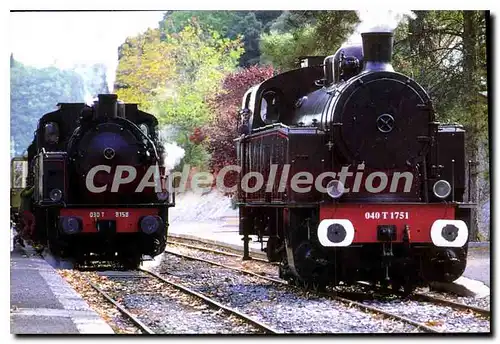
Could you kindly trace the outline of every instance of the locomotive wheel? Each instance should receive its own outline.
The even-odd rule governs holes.
[[[398,282],[393,282],[392,284],[392,288],[391,288],[393,292],[397,294],[398,293],[399,293],[401,288],[401,284]]]
[[[53,238],[52,238],[47,241],[47,246],[52,255],[59,257],[62,255],[62,250],[61,246],[57,241],[57,239]]]
[[[266,249],[266,254],[269,261],[270,262],[275,262],[280,260],[281,256],[280,252],[278,250],[280,243],[279,238],[274,236],[270,236],[267,242]]]
[[[401,280],[399,279],[392,282],[392,292],[395,294],[399,294],[403,296],[405,298],[409,296],[414,290],[415,288],[415,283],[410,277],[406,276]]]
[[[124,269],[129,270],[137,270],[139,267],[141,263],[141,255],[134,253],[128,252],[124,252],[118,255],[122,257],[120,257],[120,263],[123,267]]]
[[[388,290],[389,282],[385,279],[381,279],[380,282],[381,289],[385,292],[389,291]]]
[[[294,276],[293,278],[292,276],[292,283],[295,287],[300,288],[304,287],[303,286],[302,282],[299,277]]]
[[[325,290],[326,286],[322,283],[318,281],[316,281],[312,283],[312,287],[313,291],[318,292],[323,292]]]
[[[408,297],[411,295],[415,288],[415,285],[412,280],[408,278],[405,282],[403,286],[403,297],[407,298]]]

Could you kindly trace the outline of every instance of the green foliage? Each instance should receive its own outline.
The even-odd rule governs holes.
[[[142,108],[155,114],[162,125],[174,126],[177,134],[175,140],[186,152],[184,162],[200,168],[205,167],[209,157],[202,142],[191,142],[190,137],[195,129],[206,124],[213,115],[206,102],[220,87],[224,76],[235,69],[243,52],[241,40],[222,37],[217,31],[204,29],[196,22],[191,20],[190,25],[183,28],[180,32],[162,35],[159,29],[151,30],[136,37],[128,38],[126,42],[120,49],[120,59],[117,74],[117,92],[120,98],[127,102],[138,102]]]
[[[231,24],[234,23],[236,17],[239,17],[236,11],[167,11],[164,15],[164,19],[160,23],[160,29],[168,34],[171,33],[177,33],[183,30],[186,25],[193,19],[195,19],[199,25],[205,29],[210,28],[225,35],[231,28]]]
[[[81,77],[77,73],[70,71],[60,70],[54,67],[39,69],[23,65],[15,60],[11,59],[10,99],[11,107],[11,141],[14,145],[14,149],[15,154],[22,154],[26,149],[33,138],[33,132],[35,131],[38,119],[45,113],[55,110],[57,103],[64,102],[83,102],[84,94],[83,95],[84,83]]]
[[[241,36],[243,40],[244,52],[240,58],[239,63],[240,66],[246,66],[258,63],[260,58],[260,54],[259,41],[261,33],[266,32],[269,28],[273,20],[277,18],[281,13],[281,11],[167,11],[164,16],[164,20],[160,24],[160,29],[166,34],[178,33],[193,20],[204,30],[213,30],[230,39],[235,39]]]
[[[147,109],[152,105],[151,101],[158,91],[165,88],[169,79],[174,76],[175,70],[174,61],[167,57],[171,52],[172,47],[162,40],[159,29],[152,30],[148,29],[146,32],[137,36],[127,38],[124,44],[119,48],[119,62],[116,73],[115,89],[119,98],[127,102],[137,103],[143,108]]]
[[[480,93],[486,89],[487,66],[486,61],[486,14],[481,11],[416,11],[417,17],[398,28],[395,47],[395,66],[397,70],[412,76],[427,90],[433,101],[439,122],[457,122],[465,126],[466,134],[466,159],[473,161],[470,181],[467,182],[467,193],[470,193],[472,201],[480,203],[482,196],[488,190],[482,189],[478,179],[489,177],[488,164],[481,160],[481,148],[485,146],[488,138],[488,109],[486,101]],[[472,210],[470,239],[475,240],[478,236],[478,220],[477,211]]]
[[[399,26],[396,32],[394,62],[394,66],[396,70],[411,76],[425,88],[433,100],[439,120],[446,122],[456,122],[464,124],[473,137],[479,140],[485,140],[487,136],[487,105],[479,94],[485,88],[486,74],[486,30],[484,13],[477,11],[416,11],[417,18]],[[473,22],[470,29],[466,30],[464,16],[471,15]]]
[[[282,33],[273,32],[261,35],[261,51],[262,49],[261,62],[264,64],[269,64],[278,70],[283,71],[296,68],[298,63],[298,58],[301,56],[316,55],[325,55],[316,44],[314,37],[314,28],[310,26],[305,26],[292,32]]]
[[[341,45],[353,30],[358,20],[355,11],[286,11],[272,24],[270,33],[265,33],[261,35],[261,40],[260,45],[262,53],[261,58],[261,62],[265,64],[271,64],[276,68],[282,70],[288,70],[296,67],[298,57],[311,55],[324,56],[333,54],[337,48]]]
[[[106,69],[104,65],[79,65],[70,70],[61,70],[55,67],[37,68],[26,66],[19,62],[11,55],[10,69],[11,135],[11,154],[15,155],[22,154],[31,142],[38,120],[46,113],[56,110],[56,104],[64,102],[84,102],[86,97],[107,92]]]

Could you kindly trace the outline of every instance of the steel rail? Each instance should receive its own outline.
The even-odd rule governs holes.
[[[490,317],[491,313],[490,309],[475,306],[441,298],[417,292],[413,292],[410,296],[420,300],[450,306],[454,308],[473,311],[484,316]],[[241,257],[241,255],[234,253],[192,245],[176,241],[168,241],[168,243],[194,249],[234,257]],[[246,273],[274,282],[281,283],[283,281],[260,275],[247,270]],[[251,258],[254,260],[270,264],[273,264],[266,259],[258,258]],[[225,268],[237,270],[239,269],[221,264],[219,265]],[[361,282],[362,286],[369,286],[369,284]],[[184,240],[197,241],[193,239],[186,239]],[[210,262],[213,264],[219,264],[215,262]],[[215,244],[209,244],[211,245],[218,246]],[[174,254],[173,252],[169,252],[167,253]],[[243,271],[243,268],[238,270]],[[193,259],[196,257],[190,257]]]
[[[236,253],[223,251],[206,247],[202,247],[189,244],[182,242],[177,241],[173,241],[169,239],[166,244],[171,244],[185,247],[190,248],[197,249],[203,251],[224,255],[241,258],[243,256],[241,255]],[[265,263],[272,264],[272,262],[270,262],[266,259],[258,257],[251,257],[252,258],[251,260],[257,261]],[[181,239],[183,240],[196,241],[202,244],[209,245],[218,246],[215,244],[210,244],[192,239]]]
[[[410,319],[384,310],[376,307],[367,305],[357,301],[342,297],[342,293],[336,292],[316,292],[317,295],[333,299],[349,305],[354,305],[360,308],[383,315],[383,316],[388,317],[407,323],[420,329],[426,332],[435,333],[441,333],[443,332],[419,322]],[[229,266],[205,259],[189,256],[167,250],[165,252],[185,259],[203,262],[216,266],[228,269],[276,283],[290,287],[294,287],[285,281],[260,275],[250,271]]]
[[[472,311],[484,316],[490,317],[491,313],[490,309],[483,308],[478,306],[468,305],[463,303],[445,299],[421,293],[414,292],[410,295],[414,298],[433,303],[438,304],[444,305],[463,310],[467,310]]]
[[[491,311],[488,309],[467,304],[450,300],[414,291],[408,296],[417,301],[421,301],[433,303],[451,307],[456,309],[472,311],[484,316],[490,317]],[[361,281],[357,282],[361,286],[371,288],[375,290],[381,290],[380,286],[375,286],[367,282]]]
[[[144,332],[148,334],[155,334],[155,332],[149,327],[141,321],[134,315],[125,309],[124,307],[111,297],[105,292],[96,285],[90,281],[87,281],[91,287],[101,294],[102,296],[106,298],[107,301],[111,303],[123,314],[129,319],[139,328]]]
[[[234,267],[223,264],[210,260],[202,258],[186,255],[168,250],[165,250],[164,252],[178,257],[190,260],[203,262],[208,263],[212,265],[217,266],[228,269],[243,273],[273,282],[280,283],[288,285],[288,283],[282,280],[258,274],[254,272],[244,269]]]
[[[139,268],[139,270],[144,272],[179,290],[183,291],[183,292],[196,297],[213,306],[222,309],[227,312],[234,315],[243,320],[270,334],[277,334],[281,332],[249,316],[244,314],[233,308],[231,308],[222,304],[217,301],[210,298],[203,294],[197,292],[185,286],[175,282],[171,281],[156,273],[152,271],[143,268]]]

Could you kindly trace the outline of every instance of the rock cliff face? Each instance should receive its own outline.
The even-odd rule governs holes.
[[[479,201],[478,212],[479,230],[482,241],[489,241],[490,223],[490,171],[489,167],[490,163],[489,154],[489,141],[480,146],[478,157],[479,166],[478,164],[479,179]]]
[[[169,222],[186,221],[212,221],[227,217],[238,216],[238,209],[232,209],[231,198],[223,195],[215,190],[212,190],[211,192],[201,195],[191,192],[187,192],[176,195],[176,206],[170,209],[170,218]]]

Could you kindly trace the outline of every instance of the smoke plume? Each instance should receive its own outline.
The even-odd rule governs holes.
[[[401,23],[409,18],[414,20],[416,17],[415,13],[409,10],[405,11],[381,10],[361,10],[356,12],[360,21],[355,30],[343,45],[361,44],[361,33],[370,32],[393,32],[397,27]]]
[[[169,125],[165,125],[160,128],[159,133],[159,138],[162,143],[164,147],[164,165],[168,171],[173,170],[181,161],[185,154],[185,150],[181,147],[175,142],[175,138],[178,132],[178,130],[174,127]]]

